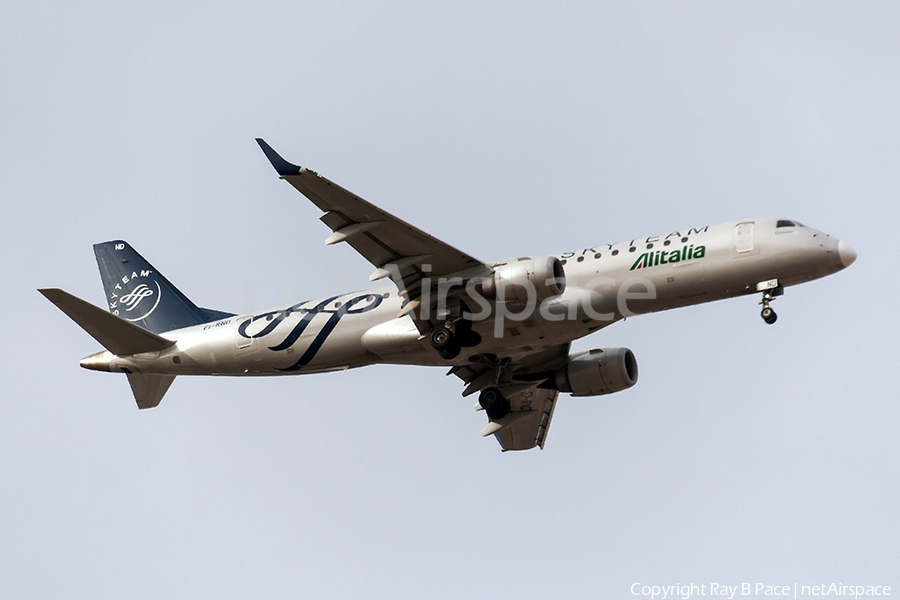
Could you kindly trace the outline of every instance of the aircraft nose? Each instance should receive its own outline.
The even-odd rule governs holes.
[[[845,269],[854,263],[857,257],[856,251],[847,244],[842,241],[840,241],[838,245],[838,254],[841,262]]]

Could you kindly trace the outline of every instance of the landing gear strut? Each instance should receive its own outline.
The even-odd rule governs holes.
[[[775,299],[775,297],[783,294],[783,287],[778,286],[763,291],[763,295],[760,304],[762,305],[761,316],[764,321],[768,324],[774,324],[777,319],[777,315],[774,310],[770,307],[770,303]]]
[[[444,325],[437,327],[431,332],[430,341],[433,348],[438,351],[442,358],[449,360],[455,358],[460,354],[461,348],[474,347],[481,343],[482,337],[472,329],[472,321],[462,318],[457,318],[451,321],[447,321]]]

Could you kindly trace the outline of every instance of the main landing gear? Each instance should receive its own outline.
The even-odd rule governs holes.
[[[457,357],[460,353],[462,347],[473,347],[481,343],[482,339],[478,333],[472,330],[472,322],[465,319],[458,319],[433,329],[430,338],[431,345],[444,359],[449,360]]]
[[[431,344],[434,349],[438,351],[442,358],[449,360],[459,355],[461,347],[455,338],[456,337],[450,329],[446,327],[438,327],[432,331],[431,338]]]
[[[763,289],[763,295],[760,304],[762,305],[761,316],[764,321],[770,325],[775,323],[777,319],[777,315],[774,310],[770,307],[770,303],[778,296],[782,296],[785,289],[776,283],[776,285],[767,289]]]
[[[511,363],[509,358],[498,359],[493,355],[484,355],[483,360],[493,368],[493,384],[480,391],[479,398],[479,404],[487,414],[490,421],[498,421],[511,412],[511,401],[503,395],[501,388],[508,385],[512,382],[513,371],[510,367]]]
[[[496,421],[510,413],[511,409],[509,400],[503,396],[500,390],[496,387],[488,387],[480,392],[479,399],[479,403],[486,413],[491,421]]]

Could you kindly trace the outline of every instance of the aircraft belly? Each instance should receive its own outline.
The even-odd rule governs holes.
[[[437,356],[427,339],[423,338],[412,319],[408,317],[393,319],[370,328],[363,334],[361,339],[363,347],[369,352],[377,356],[384,362],[406,364],[419,364],[430,355]]]

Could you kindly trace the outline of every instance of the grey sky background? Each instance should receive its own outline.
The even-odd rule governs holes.
[[[0,598],[378,598],[629,598],[632,583],[891,585],[900,594],[898,499],[897,205],[900,192],[900,5],[884,2],[475,3],[253,2],[57,3],[13,1],[0,5],[0,191],[3,199],[2,242],[5,382],[0,420]],[[756,296],[627,320],[575,344],[576,349],[623,345],[635,350],[641,369],[638,386],[609,398],[561,399],[544,451],[502,454],[457,381],[437,369],[382,366],[337,374],[271,379],[179,378],[158,409],[138,412],[124,377],[83,371],[77,361],[99,346],[34,290],[55,285],[102,306],[103,296],[90,245],[125,238],[199,305],[235,312],[365,287],[371,267],[347,246],[326,247],[318,210],[275,175],[254,142],[263,136],[288,159],[314,169],[400,217],[483,260],[553,253],[735,219],[774,216],[797,219],[837,236],[859,251],[859,261],[843,273],[791,289],[773,305],[781,317],[772,328],[760,321]]]

